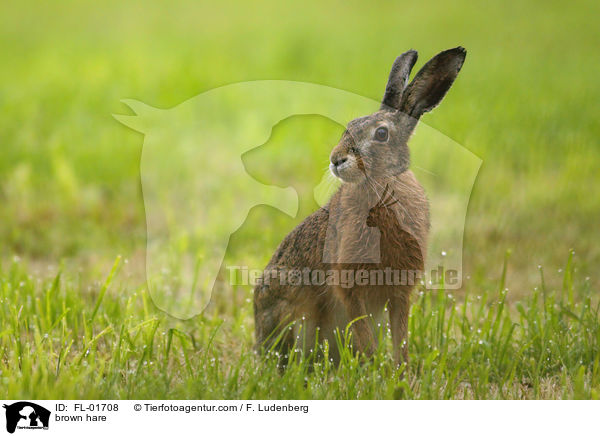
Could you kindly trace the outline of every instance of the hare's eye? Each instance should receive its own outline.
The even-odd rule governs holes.
[[[388,137],[388,132],[387,128],[383,127],[380,127],[376,129],[374,136],[376,140],[381,141],[386,141]]]

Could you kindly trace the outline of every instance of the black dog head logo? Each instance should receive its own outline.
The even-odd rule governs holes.
[[[13,433],[20,423],[20,427],[37,428],[43,428],[47,429],[49,425],[50,411],[34,403],[22,401],[23,402],[17,402],[10,405],[2,405],[6,410],[6,428],[9,433]]]

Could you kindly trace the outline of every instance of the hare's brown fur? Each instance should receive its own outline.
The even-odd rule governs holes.
[[[409,156],[407,142],[420,116],[437,105],[450,87],[462,65],[465,55],[464,49],[458,48],[440,53],[427,63],[407,87],[408,75],[416,60],[416,52],[410,51],[399,57],[392,68],[381,110],[369,116],[353,120],[331,154],[332,172],[345,181],[326,206],[308,217],[283,239],[265,270],[265,276],[271,271],[343,271],[376,273],[373,277],[387,269],[412,273],[423,271],[429,226],[429,206],[424,190],[409,169]],[[353,343],[357,350],[369,355],[373,353],[377,344],[372,317],[381,320],[387,303],[395,360],[399,363],[407,359],[406,340],[412,281],[397,283],[368,281],[345,288],[338,283],[319,283],[300,281],[297,285],[264,278],[254,290],[255,322],[257,345],[269,349],[275,342],[283,356],[294,346],[311,350],[317,340],[329,340],[330,355],[337,360],[335,329],[342,331],[352,322]],[[298,344],[297,330],[287,326],[299,319],[302,326],[302,336]]]

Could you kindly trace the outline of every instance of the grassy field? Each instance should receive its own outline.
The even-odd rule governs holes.
[[[105,1],[101,4],[68,1],[57,4],[26,2],[0,4],[0,223],[0,398],[597,398],[600,392],[598,293],[600,250],[598,243],[600,135],[596,106],[600,96],[596,53],[600,38],[595,21],[600,7],[592,1],[489,3],[477,7],[469,2],[376,3],[308,2],[296,10],[272,0],[260,5],[231,2],[216,4]],[[280,79],[315,82],[379,100],[393,58],[410,47],[420,50],[419,65],[440,50],[460,44],[469,52],[463,71],[441,107],[422,120],[484,160],[469,203],[464,240],[465,282],[462,291],[416,292],[410,320],[410,363],[403,378],[390,362],[389,348],[382,347],[373,362],[361,363],[348,352],[339,370],[320,362],[311,373],[311,356],[299,356],[285,374],[279,375],[272,360],[263,361],[253,353],[252,289],[227,285],[211,309],[188,321],[179,321],[155,309],[146,288],[144,272],[146,225],[140,181],[140,160],[143,137],[115,121],[111,114],[129,112],[120,99],[133,98],[167,109],[214,87],[247,80]],[[280,122],[266,145],[242,157],[249,173],[262,182],[293,186],[301,196],[298,216],[292,219],[269,207],[254,207],[242,228],[232,236],[226,259],[233,264],[264,266],[282,237],[316,207],[311,193],[343,128],[318,116],[301,116]],[[277,146],[293,139],[297,148]]]
[[[588,296],[576,303],[572,279],[572,264],[567,267],[563,292],[551,292],[544,287],[536,288],[526,300],[509,305],[502,278],[497,290],[490,289],[477,295],[461,293],[460,297],[444,292],[421,292],[415,300],[410,319],[410,365],[396,369],[390,354],[391,337],[385,329],[380,332],[381,344],[372,361],[363,362],[346,346],[338,369],[326,359],[315,360],[313,355],[293,354],[288,369],[280,375],[274,356],[260,357],[252,351],[253,335],[251,305],[240,300],[222,313],[181,322],[155,311],[145,289],[111,283],[119,266],[118,258],[108,278],[96,289],[82,289],[80,281],[68,282],[59,275],[46,283],[28,276],[18,261],[2,272],[0,283],[3,323],[2,395],[11,398],[101,399],[106,398],[303,399],[465,399],[600,398],[600,337],[599,308]],[[341,331],[337,340],[346,345],[348,332]],[[587,286],[581,290],[589,295],[592,290]]]

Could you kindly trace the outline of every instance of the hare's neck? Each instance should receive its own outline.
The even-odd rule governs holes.
[[[342,185],[342,189],[348,202],[354,204],[361,204],[363,203],[373,205],[383,196],[386,190],[389,192],[394,184],[394,180],[390,178],[382,178],[384,177],[375,178],[371,177],[360,182],[353,184],[346,184]]]
[[[378,197],[372,182],[363,181],[351,184],[343,184],[340,189],[342,202],[342,206],[351,210],[356,209],[354,208],[368,207]]]

